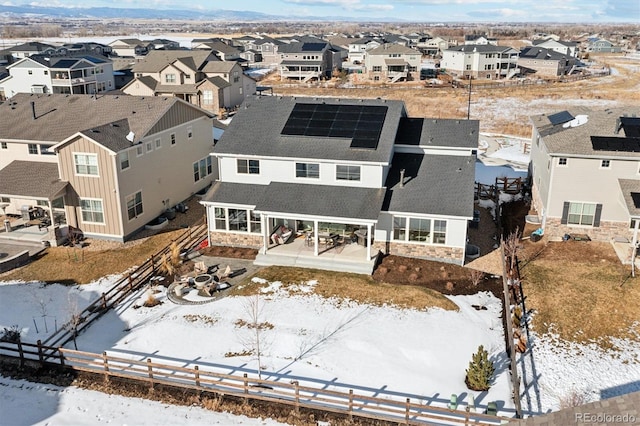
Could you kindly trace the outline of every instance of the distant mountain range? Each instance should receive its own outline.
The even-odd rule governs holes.
[[[235,11],[218,9],[210,10],[160,9],[92,7],[82,8],[60,7],[49,7],[26,5],[19,6],[5,5],[0,5],[0,16],[9,17],[30,17],[69,18],[84,19],[91,18],[154,19],[225,21],[243,21],[247,22],[272,21],[380,21],[375,19],[328,16],[324,17],[298,17],[273,15],[249,11]],[[392,19],[388,21],[398,21]]]

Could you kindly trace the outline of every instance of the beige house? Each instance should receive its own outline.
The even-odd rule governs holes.
[[[117,39],[107,45],[112,48],[112,52],[118,56],[127,57],[133,57],[143,55],[147,52],[147,43],[135,38],[129,38],[125,39]]]
[[[124,93],[137,96],[172,96],[177,97],[213,113],[219,115],[221,108],[230,109],[236,108],[247,96],[255,93],[255,80],[245,75],[240,65],[234,61],[220,61],[211,50],[195,50],[193,51],[151,51],[144,60],[136,64],[133,69],[135,79],[121,89]]]
[[[0,114],[5,118],[0,125],[0,138],[2,150],[0,176],[0,194],[6,213],[19,215],[24,208],[41,207],[56,225],[68,225],[78,228],[87,236],[124,241],[163,212],[207,186],[213,181],[214,169],[210,155],[213,145],[212,114],[174,97],[143,97],[107,95],[95,97],[86,95],[21,95],[0,106]]]
[[[547,236],[558,239],[567,234],[587,234],[592,240],[633,242],[633,247],[638,239],[638,228],[640,224],[640,153],[639,147],[640,128],[639,107],[633,107],[598,110],[578,107],[548,115],[544,114],[531,117],[533,128],[531,149],[532,183],[532,201]]]
[[[401,45],[395,44],[384,44],[366,52],[364,62],[367,74],[371,80],[386,82],[396,82],[400,80],[407,80],[413,78],[412,73],[416,73],[419,68],[422,55],[420,51]]]
[[[555,51],[535,46],[531,46],[523,49],[520,53],[517,65],[521,70],[522,73],[535,73],[535,76],[552,78],[570,74],[577,63],[576,58],[566,54],[561,54]]]

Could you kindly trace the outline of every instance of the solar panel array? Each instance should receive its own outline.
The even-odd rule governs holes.
[[[640,193],[635,192],[631,192],[631,197],[634,204],[634,207],[639,208],[640,208]]]
[[[307,136],[351,139],[350,148],[376,149],[380,136],[388,108],[384,106],[357,105],[314,104],[304,103],[295,103],[281,134],[293,136]]]
[[[319,52],[323,50],[327,43],[310,43],[304,42],[301,48],[302,53],[303,52]]]
[[[607,151],[630,152],[640,152],[640,138],[608,137],[591,136],[592,148],[597,151]]]
[[[636,117],[620,117],[620,121],[627,137],[640,137],[640,118]]]
[[[567,111],[563,111],[561,112],[549,115],[548,118],[550,122],[553,126],[560,124],[562,124],[570,121],[574,119],[574,117]]]

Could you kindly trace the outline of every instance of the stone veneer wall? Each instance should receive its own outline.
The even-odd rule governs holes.
[[[560,218],[547,218],[545,230],[545,236],[551,239],[561,239],[564,234],[587,234],[593,241],[600,241],[609,242],[616,238],[625,238],[631,241],[633,234],[633,229],[630,229],[628,223],[624,222],[615,222],[601,221],[599,227],[578,227],[561,224]]]
[[[457,264],[462,264],[464,260],[464,249],[457,247],[404,243],[393,241],[394,242],[375,241],[372,246],[372,251],[387,254],[438,261]]]
[[[536,184],[534,182],[532,189],[532,208],[537,212],[540,217],[540,219],[542,219],[541,214],[542,216],[542,210],[544,206],[543,202],[541,198],[540,193]]]
[[[242,233],[218,232],[210,231],[210,235],[211,245],[216,246],[244,247],[249,248],[260,249],[264,243],[261,235]]]

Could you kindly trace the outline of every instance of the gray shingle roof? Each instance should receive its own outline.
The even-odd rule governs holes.
[[[58,143],[79,131],[129,118],[129,126],[138,138],[142,138],[151,130],[158,120],[168,112],[170,108],[179,103],[186,108],[191,108],[204,115],[206,113],[175,97],[151,97],[104,95],[95,96],[89,95],[68,95],[60,94],[54,95],[16,94],[11,100],[0,105],[0,140],[41,141]],[[32,116],[31,101],[35,102],[36,120]]]
[[[99,143],[114,152],[118,152],[121,150],[131,147],[132,144],[126,137],[130,131],[129,125],[127,119],[123,119],[100,126],[97,126],[81,131],[81,133]]]
[[[361,188],[351,187],[292,183],[272,182],[268,185],[259,185],[222,182],[216,182],[202,200],[206,202],[234,204],[255,206],[255,210],[269,212],[350,219],[355,218],[376,221],[379,215],[385,192],[384,188]]]
[[[58,163],[23,161],[15,160],[0,170],[0,193],[4,196],[20,196],[51,199],[61,194],[64,190],[68,183],[60,180],[58,172]]]
[[[226,73],[230,72],[237,63],[236,61],[208,61],[201,70],[205,73]]]
[[[448,51],[455,51],[467,53],[471,53],[475,52],[482,53],[501,53],[506,52],[511,50],[518,51],[511,47],[506,46],[486,45],[472,45],[463,45],[446,49]]]
[[[417,145],[431,147],[448,147],[469,148],[474,149],[478,147],[479,127],[479,120],[445,119],[409,118],[401,118],[399,127],[395,142],[396,144],[407,145]]]
[[[321,53],[330,48],[332,46],[327,42],[318,41],[316,42],[296,42],[289,44],[284,44],[280,46],[278,52],[281,53]]]
[[[539,47],[534,47],[530,46],[525,48],[521,50],[520,54],[520,58],[532,59],[545,60],[564,60],[568,59],[567,56],[552,50]]]
[[[195,50],[191,51],[179,50],[153,50],[148,53],[142,61],[137,63],[133,68],[133,72],[138,73],[155,73],[159,72],[169,64],[173,63],[177,59],[191,58],[194,70],[200,69],[210,56],[215,56],[208,50]]]
[[[384,44],[368,51],[368,55],[374,55],[397,54],[407,54],[420,55],[422,54],[418,51],[409,47],[395,43],[389,44]]]
[[[618,182],[628,211],[631,216],[636,217],[640,217],[640,180],[630,179],[619,179]]]
[[[640,116],[640,107],[636,106],[612,108],[602,110],[594,110],[584,107],[577,107],[567,110],[574,117],[581,115],[587,115],[587,123],[574,127],[564,128],[563,124],[552,125],[548,118],[549,114],[541,114],[530,117],[533,125],[540,135],[549,153],[555,155],[593,156],[598,158],[613,157],[640,157],[640,153],[594,150],[591,141],[591,136],[615,137],[625,137],[624,130],[616,134],[616,122],[618,118],[624,116]]]
[[[396,153],[386,182],[387,192],[382,209],[386,211],[468,217],[472,217],[473,211],[475,168],[475,156],[467,156],[404,154]],[[404,187],[400,187],[400,169],[405,169]]]
[[[247,99],[240,108],[213,151],[217,154],[247,155],[265,157],[291,157],[315,159],[326,159],[346,161],[381,162],[386,163],[390,161],[400,117],[406,115],[402,101],[371,99],[348,99],[260,96],[254,96]],[[373,150],[350,148],[350,139],[301,136],[280,135],[282,130],[292,110],[296,103],[323,103],[341,105],[382,105],[388,108],[377,149]]]

